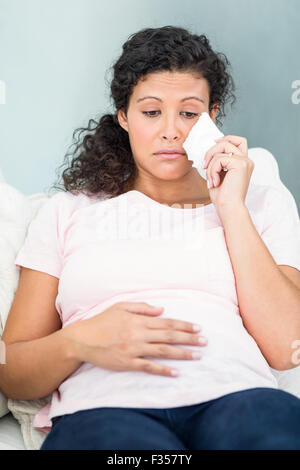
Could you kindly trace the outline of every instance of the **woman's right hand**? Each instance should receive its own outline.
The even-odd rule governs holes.
[[[154,307],[144,302],[118,302],[91,318],[75,322],[64,328],[64,334],[71,339],[76,346],[76,356],[80,361],[88,362],[100,367],[111,370],[137,370],[159,375],[172,376],[172,368],[151,360],[144,359],[143,356],[163,357],[167,358],[189,360],[195,359],[192,354],[199,351],[174,346],[171,344],[185,344],[195,346],[205,346],[208,342],[193,329],[194,324],[190,322],[167,318],[156,318],[163,313],[163,308]]]

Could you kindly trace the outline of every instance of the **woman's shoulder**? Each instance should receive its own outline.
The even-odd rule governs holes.
[[[255,185],[251,185],[249,188],[246,199],[246,203],[259,205],[260,208],[274,207],[279,209],[286,206],[296,206],[295,198],[286,186],[281,183],[277,185],[261,185],[263,184]]]
[[[81,208],[89,206],[94,204],[100,201],[107,199],[108,195],[102,192],[94,195],[90,195],[84,191],[69,191],[61,190],[50,197],[48,203],[58,208],[56,209],[67,211],[71,213]]]
[[[56,217],[59,221],[64,222],[68,221],[77,211],[87,208],[100,201],[107,199],[107,195],[103,193],[100,193],[96,195],[89,195],[83,191],[69,191],[61,190],[56,193],[50,196],[48,200],[44,204],[42,210],[43,213],[53,214],[53,217]]]
[[[286,198],[288,190],[273,186],[269,185],[256,184],[254,185],[250,185],[247,194],[245,202],[246,202],[246,205],[251,206],[248,208],[256,208],[261,209],[266,208],[266,206],[271,200],[276,201],[281,200]]]
[[[265,185],[254,185],[249,188],[245,202],[254,220],[258,220],[257,217],[261,217],[263,224],[281,220],[283,218],[293,220],[296,226],[298,224],[299,216],[297,205],[294,197],[287,187],[281,183],[277,186]]]

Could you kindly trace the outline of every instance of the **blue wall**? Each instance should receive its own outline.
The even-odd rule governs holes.
[[[110,77],[107,72],[121,52],[122,45],[130,35],[145,27],[156,27],[171,25],[186,27],[194,33],[206,33],[215,49],[225,53],[231,62],[237,89],[237,102],[233,109],[229,107],[222,132],[247,137],[249,147],[262,146],[271,151],[278,161],[282,181],[291,191],[300,209],[300,92],[292,88],[293,83],[300,79],[300,0],[191,0],[184,2],[177,0],[113,0],[109,2],[97,0],[0,0],[0,79],[6,84],[6,104],[0,104],[0,166],[7,181],[27,195],[47,191],[57,179],[56,171],[71,143],[74,129],[86,125],[89,119],[112,111],[107,83]]]

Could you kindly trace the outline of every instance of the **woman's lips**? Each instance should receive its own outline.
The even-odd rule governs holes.
[[[173,160],[178,159],[185,156],[184,154],[174,153],[173,154],[167,153],[161,153],[159,154],[155,154],[155,156],[162,159]]]

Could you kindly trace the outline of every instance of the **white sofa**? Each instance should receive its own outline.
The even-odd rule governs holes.
[[[14,264],[16,256],[24,241],[29,224],[43,204],[52,195],[44,193],[38,193],[27,197],[6,182],[0,170],[0,265],[0,341],[6,321],[19,281],[19,273]],[[48,399],[43,399],[39,401],[30,401],[26,402],[7,399],[0,390],[0,450],[34,450],[39,448],[46,435],[34,430],[32,424],[35,413],[47,403]]]
[[[11,413],[9,413],[1,418],[0,419],[0,450],[26,450],[24,441],[21,430],[21,426]]]
[[[0,225],[1,229],[0,237],[0,338],[2,333],[11,304],[18,285],[19,274],[14,264],[15,258],[24,241],[29,223],[36,214],[41,206],[52,195],[41,193],[25,196],[15,188],[6,183],[0,171]],[[47,435],[33,428],[33,417],[44,405],[50,401],[50,396],[40,400],[24,402],[8,399],[0,393],[0,450],[38,450]],[[267,150],[260,148],[251,148],[248,155],[256,164],[251,178],[250,185],[261,184],[274,186],[281,189],[283,193],[288,199],[294,211],[295,217],[300,221],[295,201],[291,193],[281,181],[279,175],[278,165],[273,155]],[[288,371],[276,371],[271,369],[278,381],[279,388],[289,392],[300,398],[300,366]]]

